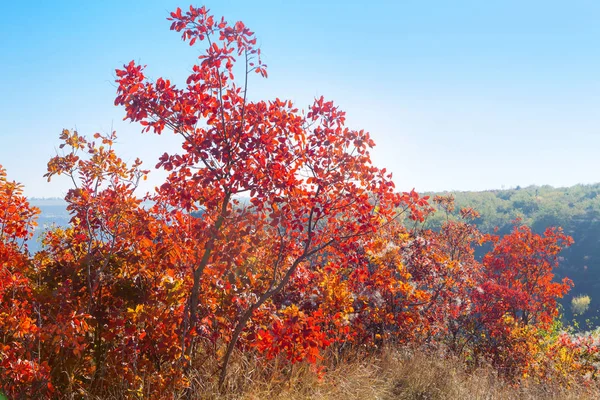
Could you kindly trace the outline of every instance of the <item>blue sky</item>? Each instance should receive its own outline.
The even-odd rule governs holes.
[[[353,128],[369,130],[378,145],[372,154],[377,165],[392,171],[399,189],[436,190],[478,190],[534,184],[559,186],[600,182],[600,1],[480,1],[405,0],[391,1],[267,1],[221,0],[204,2],[216,16],[224,15],[228,21],[243,20],[259,37],[270,79],[250,81],[252,98],[289,98],[303,107],[318,95],[336,101],[348,114],[348,125]],[[119,151],[127,160],[139,156],[152,168],[159,154],[179,148],[176,136],[141,135],[139,125],[122,121],[123,110],[114,106],[114,69],[133,59],[148,66],[148,75],[183,82],[198,52],[181,42],[177,34],[168,30],[167,12],[190,4],[167,0],[42,1],[4,2],[0,36],[0,163],[6,167],[11,178],[25,183],[27,195],[39,197],[63,196],[69,186],[65,179],[48,184],[42,177],[48,159],[54,154],[62,128],[77,128],[80,133],[108,132],[113,127],[119,134]],[[160,182],[161,173],[154,173],[146,189]]]

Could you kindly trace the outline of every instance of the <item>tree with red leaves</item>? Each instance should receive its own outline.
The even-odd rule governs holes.
[[[530,365],[535,354],[532,348],[538,339],[538,333],[549,329],[558,314],[557,302],[572,286],[572,282],[567,278],[555,283],[553,271],[558,267],[558,254],[573,243],[572,238],[564,234],[560,228],[549,228],[541,235],[534,233],[529,227],[516,225],[510,234],[500,238],[494,238],[494,247],[483,259],[484,281],[473,294],[476,310],[477,328],[474,332],[479,353],[489,358],[509,376],[518,375]]]
[[[183,39],[191,44],[206,44],[184,87],[179,88],[163,77],[150,82],[145,76],[142,67],[132,62],[117,71],[118,95],[114,104],[125,106],[127,119],[140,122],[148,130],[160,134],[168,130],[182,138],[182,154],[163,154],[157,166],[171,172],[159,191],[175,208],[187,211],[202,210],[201,223],[194,239],[196,247],[202,249],[198,258],[189,266],[194,282],[188,298],[186,323],[190,329],[197,329],[201,286],[213,276],[221,276],[243,265],[249,258],[259,255],[264,262],[256,283],[241,289],[245,305],[240,311],[225,355],[222,380],[233,348],[255,311],[286,286],[299,267],[325,251],[342,254],[355,244],[359,238],[375,231],[379,225],[395,217],[397,207],[412,208],[414,218],[420,218],[418,206],[423,201],[414,194],[396,195],[389,174],[371,165],[369,150],[374,144],[368,133],[345,128],[345,114],[331,102],[318,98],[306,113],[302,113],[289,101],[249,101],[247,96],[250,73],[268,76],[253,34],[241,21],[230,26],[223,18],[216,20],[205,7],[191,8],[185,14],[179,9],[171,14],[171,29],[181,33]],[[243,77],[241,85],[236,84],[233,67],[239,58],[242,62]],[[269,245],[240,251],[238,243],[264,242]],[[249,205],[238,204],[235,196],[250,196]]]

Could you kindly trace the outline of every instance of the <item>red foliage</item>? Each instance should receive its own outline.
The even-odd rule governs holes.
[[[427,203],[415,193],[395,194],[390,175],[372,165],[368,150],[375,145],[367,132],[345,128],[345,113],[332,103],[321,98],[315,100],[306,113],[302,113],[289,101],[248,101],[247,95],[248,76],[253,70],[266,78],[266,66],[262,64],[254,35],[240,22],[230,25],[222,18],[219,23],[205,8],[191,8],[187,13],[177,11],[171,14],[171,29],[182,33],[182,38],[193,44],[206,43],[204,50],[182,90],[163,77],[150,82],[144,75],[143,68],[132,62],[117,71],[118,94],[115,104],[125,106],[127,119],[140,122],[146,130],[161,134],[166,128],[181,137],[183,152],[179,154],[164,154],[156,166],[171,172],[166,182],[161,186],[159,196],[182,212],[201,209],[200,229],[193,233],[193,246],[201,251],[189,263],[193,284],[188,300],[185,324],[190,333],[199,329],[198,321],[211,315],[210,310],[201,310],[200,293],[215,284],[219,277],[227,275],[238,292],[226,297],[238,310],[226,312],[234,323],[224,362],[225,368],[234,347],[254,315],[289,283],[299,267],[326,253],[342,257],[379,226],[395,216],[396,208],[410,209],[412,218],[422,219],[421,209]],[[242,61],[245,74],[240,85],[236,84],[233,69],[239,57]],[[243,194],[251,196],[249,205],[235,205],[235,197]],[[258,272],[247,260],[261,259],[261,268]],[[228,333],[218,332],[220,337],[229,337]]]
[[[181,153],[161,155],[156,167],[169,173],[155,193],[141,197],[136,194],[138,183],[148,175],[137,159],[129,166],[114,152],[115,134],[95,135],[92,141],[67,129],[61,135],[63,153],[49,161],[47,177],[68,176],[74,187],[65,195],[71,217],[68,227],[51,229],[44,235],[43,250],[30,257],[25,242],[31,235],[37,210],[28,204],[19,185],[9,181],[0,167],[0,383],[4,392],[13,397],[49,396],[53,390],[60,396],[104,395],[113,390],[131,397],[176,392],[188,386],[188,369],[220,364],[221,383],[225,379],[228,363],[235,348],[269,359],[277,357],[293,362],[317,363],[326,347],[378,347],[385,343],[444,346],[471,359],[488,358],[511,379],[533,371],[539,376],[551,377],[547,369],[594,375],[598,349],[591,343],[563,338],[544,342],[545,334],[557,316],[556,301],[570,289],[571,281],[553,282],[558,253],[572,241],[557,228],[540,235],[521,225],[503,239],[482,235],[472,222],[479,217],[474,209],[455,210],[452,196],[437,197],[432,200],[448,215],[439,232],[416,228],[434,209],[414,191],[397,194],[390,174],[372,164],[369,151],[375,145],[368,132],[347,128],[345,112],[319,97],[303,113],[287,100],[249,101],[247,91],[249,75],[268,76],[253,34],[242,22],[230,24],[211,15],[205,7],[170,13],[171,28],[190,44],[204,47],[182,89],[166,79],[147,80],[143,67],[132,62],[116,71],[118,88],[115,104],[125,107],[126,119],[142,124],[144,132],[172,132],[182,141]],[[491,240],[494,248],[479,262],[474,255],[474,247]],[[240,60],[244,76],[236,82],[234,67]],[[540,363],[542,353],[552,363]]]
[[[572,243],[572,239],[557,228],[548,229],[543,235],[534,234],[527,226],[515,226],[512,233],[500,239],[494,238],[494,248],[483,258],[484,274],[484,281],[473,295],[476,305],[477,329],[475,333],[481,336],[476,342],[479,352],[490,358],[496,366],[510,376],[519,376],[527,371],[535,356],[534,349],[538,331],[548,330],[558,314],[557,301],[572,287],[572,283],[567,277],[561,282],[553,282],[553,271],[558,265],[558,253]]]
[[[493,250],[482,259],[485,267],[486,281],[481,285],[480,300],[481,313],[491,320],[496,320],[507,314],[526,325],[535,325],[546,329],[557,315],[557,300],[567,293],[573,282],[566,277],[560,282],[553,282],[553,271],[558,265],[558,253],[572,244],[572,238],[566,235],[558,228],[550,228],[542,235],[534,234],[528,226],[516,226],[511,233],[496,241]]]
[[[36,394],[42,394],[52,389],[48,379],[49,369],[47,363],[41,361],[37,351],[40,341],[38,320],[40,310],[32,300],[34,285],[30,278],[33,268],[27,249],[26,240],[32,236],[36,215],[40,212],[37,208],[30,206],[23,193],[21,185],[7,179],[6,171],[0,165],[0,385],[6,395],[16,398],[32,397]]]

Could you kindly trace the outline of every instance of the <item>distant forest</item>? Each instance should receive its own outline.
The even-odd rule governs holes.
[[[568,276],[574,283],[574,287],[562,301],[564,318],[568,322],[574,318],[570,308],[571,298],[583,294],[592,297],[589,310],[577,318],[582,329],[600,325],[600,184],[578,185],[566,188],[556,188],[549,186],[541,186],[517,187],[513,189],[475,192],[459,192],[425,193],[432,196],[452,194],[455,198],[456,208],[471,207],[477,210],[481,215],[475,222],[481,231],[492,234],[496,226],[499,234],[509,233],[515,219],[519,218],[536,232],[541,233],[549,226],[559,226],[576,241],[571,247],[563,251],[559,269],[556,275],[558,280]],[[425,227],[434,229],[439,228],[446,217],[444,213],[438,212],[430,216],[425,223]],[[482,254],[487,250],[483,245],[477,253]]]

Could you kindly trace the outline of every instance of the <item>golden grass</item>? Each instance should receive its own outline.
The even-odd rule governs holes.
[[[230,370],[225,389],[221,394],[216,385],[216,376],[198,371],[191,375],[192,389],[189,398],[198,399],[239,399],[246,400],[265,399],[298,400],[302,399],[345,400],[391,400],[418,399],[422,400],[507,399],[600,399],[600,390],[597,384],[567,388],[549,384],[537,384],[526,380],[519,386],[509,384],[502,379],[490,368],[483,367],[469,372],[462,362],[436,354],[404,349],[396,349],[368,355],[355,354],[344,359],[329,357],[322,362],[328,371],[321,377],[309,366],[302,364],[291,367],[277,362],[261,363],[239,356]]]

